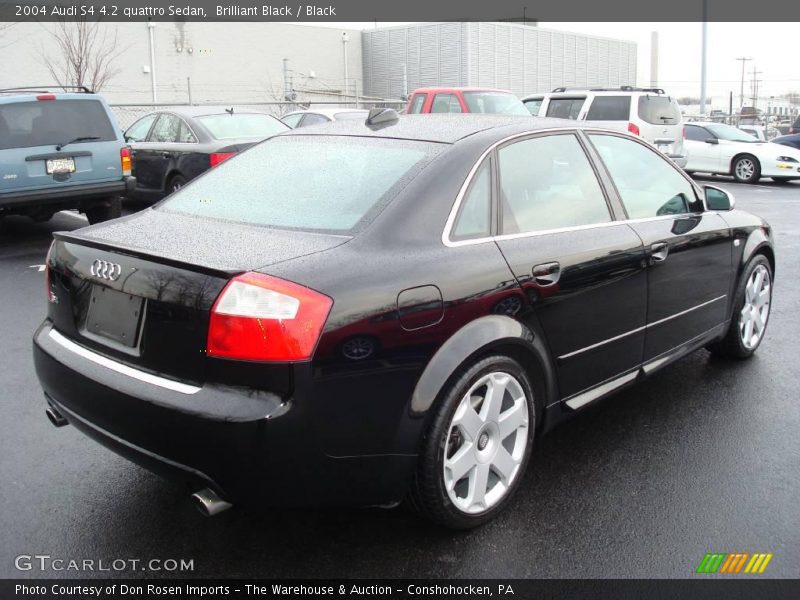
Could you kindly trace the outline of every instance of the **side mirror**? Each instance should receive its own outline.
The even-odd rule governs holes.
[[[708,144],[714,145],[718,145],[719,144],[719,140],[716,138],[708,138],[704,141]]]
[[[731,194],[717,187],[709,185],[704,186],[705,201],[708,210],[723,211],[729,211],[734,209],[735,205],[735,199]]]

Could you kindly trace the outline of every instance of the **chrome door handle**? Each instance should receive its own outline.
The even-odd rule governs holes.
[[[669,252],[669,248],[667,242],[659,242],[651,245],[651,262],[663,262],[667,257]]]
[[[556,284],[560,278],[560,264],[557,262],[551,262],[534,266],[532,271],[535,282],[541,287],[547,287]]]

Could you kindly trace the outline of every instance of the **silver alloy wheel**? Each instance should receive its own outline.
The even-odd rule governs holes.
[[[745,349],[752,350],[757,346],[763,335],[768,320],[771,298],[771,284],[769,270],[761,263],[753,270],[746,284],[744,305],[740,313],[739,324],[740,337]]]
[[[457,508],[464,513],[473,514],[484,512],[501,500],[506,494],[519,473],[528,442],[529,410],[525,393],[519,381],[508,373],[493,372],[480,378],[463,397],[455,411],[447,433],[443,470],[444,484],[450,499]]]
[[[735,167],[736,175],[743,180],[747,180],[751,178],[755,172],[755,165],[752,159],[746,158],[742,158],[737,161]]]

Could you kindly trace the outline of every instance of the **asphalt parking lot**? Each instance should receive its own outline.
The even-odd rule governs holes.
[[[767,337],[754,359],[736,364],[712,359],[704,350],[687,357],[642,384],[596,406],[539,440],[531,466],[512,505],[499,519],[474,532],[453,534],[419,520],[408,510],[243,511],[237,508],[205,520],[191,505],[185,490],[119,458],[69,427],[54,429],[44,415],[44,403],[31,362],[31,335],[45,312],[44,276],[40,269],[53,231],[81,227],[86,220],[72,213],[61,213],[43,225],[19,217],[0,221],[0,315],[3,349],[0,365],[0,402],[3,418],[0,457],[0,525],[4,542],[0,547],[0,577],[162,576],[168,573],[15,570],[15,556],[41,554],[64,559],[193,559],[192,577],[671,577],[690,578],[706,552],[773,552],[765,577],[800,577],[800,370],[800,183],[779,185],[767,180],[756,186],[737,185],[724,178],[708,178],[736,195],[738,206],[766,217],[775,228],[777,247],[775,292]]]

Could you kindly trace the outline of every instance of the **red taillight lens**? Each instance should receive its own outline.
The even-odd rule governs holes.
[[[45,269],[45,277],[46,291],[47,299],[49,303],[55,303],[59,300],[52,289],[51,272],[50,261],[53,248],[55,242],[52,242],[49,248],[46,256]]]
[[[123,176],[127,176],[131,175],[132,169],[132,163],[131,152],[128,147],[123,147],[120,151],[120,155],[121,167]]]
[[[628,123],[627,131],[637,136],[641,135],[640,134],[640,129],[636,124],[632,123]]]
[[[53,94],[41,94],[43,95],[38,95],[37,94],[36,99],[40,101],[44,101],[55,100],[56,96]]]
[[[333,303],[332,299],[318,292],[297,284],[264,274],[249,272],[233,278],[225,287],[212,308],[208,336],[207,351],[210,356],[234,359],[261,361],[298,361],[311,359]]]
[[[213,167],[219,164],[232,157],[237,153],[234,152],[225,152],[221,153],[210,153],[210,166]]]

